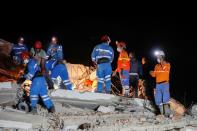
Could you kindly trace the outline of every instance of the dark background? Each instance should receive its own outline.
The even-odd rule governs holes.
[[[162,49],[166,53],[167,59],[171,64],[171,95],[176,99],[188,106],[197,101],[196,76],[197,71],[196,56],[196,38],[197,34],[196,27],[197,20],[194,16],[182,15],[142,15],[134,16],[129,14],[125,16],[119,15],[74,15],[69,15],[62,13],[57,13],[52,11],[41,13],[38,11],[31,13],[27,13],[23,11],[18,12],[13,15],[13,12],[1,15],[0,28],[0,38],[15,43],[18,37],[22,35],[25,39],[25,42],[29,48],[32,46],[35,40],[41,40],[46,48],[48,43],[53,35],[57,36],[64,49],[64,56],[67,61],[73,63],[79,63],[87,65],[90,65],[91,61],[90,56],[95,45],[98,44],[99,38],[104,34],[108,34],[112,40],[111,44],[116,53],[115,56],[116,58],[113,63],[113,67],[115,70],[117,57],[116,47],[114,43],[117,40],[122,40],[127,42],[128,51],[135,51],[140,59],[144,56],[148,57],[153,66],[156,62],[153,55],[153,51],[156,49]]]

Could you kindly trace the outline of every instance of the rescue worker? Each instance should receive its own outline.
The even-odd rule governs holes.
[[[48,49],[47,50],[47,55],[48,59],[58,60],[59,61],[63,60],[63,56],[62,45],[58,44],[57,38],[56,37],[52,37],[50,45]]]
[[[135,93],[134,92],[133,97],[137,98],[138,96],[138,82],[141,81],[143,71],[142,73],[142,66],[141,62],[136,59],[134,52],[130,52],[129,54],[130,60],[130,71],[129,73],[130,77],[130,81],[131,91],[132,89]]]
[[[67,91],[68,90],[73,90],[73,86],[69,79],[69,77],[66,65],[57,61],[58,60],[48,60],[45,65],[47,72],[51,72],[49,73],[50,75],[50,77],[53,82],[54,85],[56,85],[60,86],[61,81],[62,81],[64,85],[65,87],[62,87],[64,88],[66,87]]]
[[[36,60],[37,60],[39,66],[41,66],[41,71],[43,74],[44,76],[45,72],[45,64],[46,56],[47,56],[45,51],[42,49],[42,45],[41,41],[37,41],[34,43],[34,47],[32,47],[30,51],[30,55]]]
[[[105,35],[101,37],[101,44],[98,44],[93,50],[91,56],[92,61],[97,64],[97,80],[98,78],[97,92],[102,93],[104,84],[105,82],[106,92],[106,93],[110,94],[111,90],[111,79],[112,69],[111,64],[114,58],[114,51],[110,45],[109,44],[111,41],[109,36]]]
[[[38,65],[37,61],[34,59],[30,59],[29,54],[28,52],[23,52],[21,55],[22,61],[23,59],[24,64],[26,64],[27,68],[27,72],[24,76],[26,80],[31,80],[32,82],[30,89],[30,93],[31,109],[32,110],[31,112],[32,114],[36,114],[37,112],[37,107],[36,107],[40,96],[44,104],[50,113],[51,112],[55,112],[55,109],[53,104],[49,96],[48,97],[47,85],[46,81],[42,74],[41,73],[40,67]]]
[[[113,74],[114,75],[115,75],[114,73],[118,72],[119,74],[122,86],[122,95],[124,96],[128,96],[129,94],[129,77],[130,63],[130,59],[126,50],[126,43],[124,42],[120,42],[116,41],[117,49],[118,53],[119,51],[119,56],[117,64],[117,68]]]
[[[171,67],[169,62],[165,61],[165,56],[164,52],[159,50],[155,52],[155,55],[157,59],[158,64],[155,65],[154,71],[150,71],[150,74],[151,76],[156,78],[156,83],[155,98],[155,102],[156,104],[159,108],[161,115],[165,115],[167,117],[171,117],[172,115],[172,114],[169,103],[170,99],[169,84],[170,67]]]
[[[144,57],[143,56],[141,60],[143,73],[142,78],[144,82],[145,92],[145,93],[149,100],[150,98],[151,102],[154,102],[154,97],[153,88],[155,87],[154,82],[154,78],[150,76],[149,72],[152,70],[152,67],[148,59],[149,58]]]
[[[18,43],[17,44],[13,44],[15,45],[13,46],[11,54],[13,58],[14,63],[17,65],[18,65],[22,64],[21,53],[27,51],[28,51],[28,49],[26,45],[24,43],[24,38],[23,37],[19,37],[18,39]]]

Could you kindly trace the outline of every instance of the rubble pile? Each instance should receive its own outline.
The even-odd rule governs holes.
[[[93,93],[89,92],[81,93],[70,91],[63,91],[62,89],[53,91],[50,95],[54,102],[56,109],[56,113],[50,114],[44,111],[40,111],[39,115],[33,115],[25,113],[14,109],[10,110],[5,105],[1,106],[0,115],[0,129],[20,129],[47,130],[78,131],[83,130],[106,131],[106,130],[113,131],[118,131],[116,130],[125,131],[135,130],[138,131],[151,131],[160,130],[158,131],[167,130],[183,130],[187,128],[192,129],[196,129],[195,126],[197,126],[197,118],[193,115],[188,115],[184,114],[176,116],[171,119],[158,116],[154,107],[150,101],[142,99],[136,98],[130,98],[120,97],[112,95]],[[86,103],[86,105],[81,106],[81,103]],[[92,104],[95,104],[94,108],[91,107]],[[8,121],[13,124],[4,123]],[[65,93],[68,95],[63,96],[61,95]],[[21,123],[25,125],[21,127]],[[192,112],[195,113],[195,111]]]

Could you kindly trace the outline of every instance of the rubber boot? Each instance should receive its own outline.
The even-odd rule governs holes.
[[[172,112],[170,108],[170,105],[168,104],[164,104],[164,111],[165,115],[164,113],[165,117],[170,117],[170,119],[173,115]]]
[[[55,113],[55,107],[53,106],[47,110],[49,111],[47,112],[51,113]]]
[[[112,94],[111,91],[106,91],[106,94]]]
[[[124,96],[125,94],[125,90],[126,89],[122,88],[122,94],[121,92],[120,96]]]
[[[125,95],[125,97],[129,97],[129,92],[130,90],[129,89],[125,89],[124,97]]]
[[[37,112],[37,108],[36,107],[32,107],[32,109],[30,113],[30,114],[35,115],[39,114]]]
[[[163,104],[161,105],[159,105],[160,114],[163,115],[164,115],[164,109]]]

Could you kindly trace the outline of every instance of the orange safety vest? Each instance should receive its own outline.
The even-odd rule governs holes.
[[[157,64],[155,67],[154,71],[151,75],[153,76],[151,77],[156,77],[156,83],[165,82],[169,82],[170,67],[170,63],[166,62],[162,64]]]
[[[130,59],[127,52],[124,50],[123,51],[119,53],[119,58],[118,59],[116,72],[120,72],[122,68],[124,70],[128,70],[129,72],[130,68]]]

